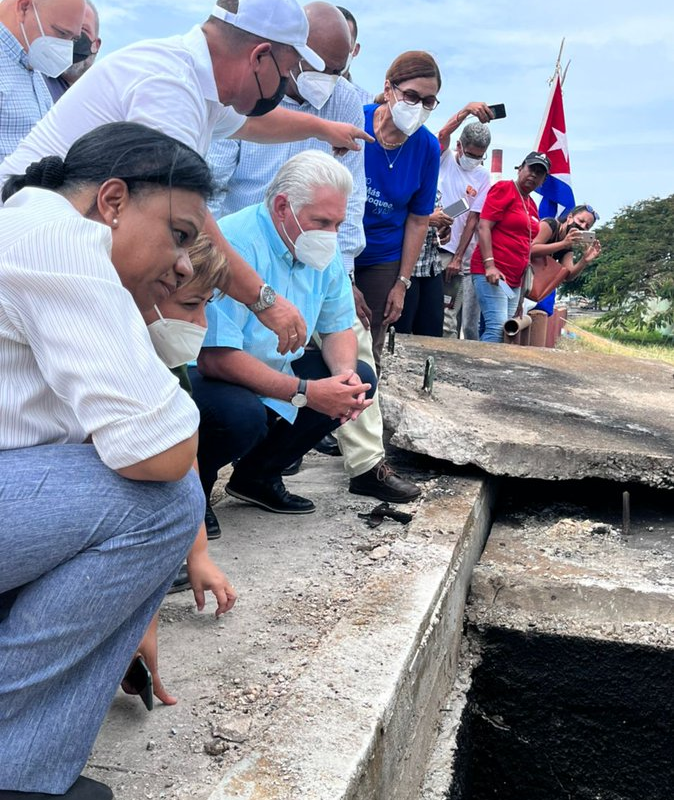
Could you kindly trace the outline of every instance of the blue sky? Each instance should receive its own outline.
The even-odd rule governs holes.
[[[665,197],[674,193],[674,14],[666,0],[654,0],[642,6],[628,2],[560,3],[555,6],[528,0],[472,0],[344,0],[360,24],[361,55],[354,61],[352,73],[357,82],[374,92],[381,88],[388,65],[399,53],[409,49],[428,49],[439,62],[443,78],[440,105],[427,124],[434,130],[470,99],[506,104],[508,119],[492,123],[493,146],[504,149],[503,177],[514,174],[512,169],[534,146],[549,92],[547,79],[551,76],[562,37],[566,38],[563,63],[572,60],[563,90],[575,200],[592,204],[605,222],[625,206],[653,196]],[[179,34],[205,19],[212,4],[201,0],[98,0],[104,54],[139,39]]]

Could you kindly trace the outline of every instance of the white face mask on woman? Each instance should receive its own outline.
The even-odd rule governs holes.
[[[411,105],[401,100],[395,102],[393,106],[389,103],[393,122],[398,129],[407,136],[411,136],[423,125],[430,115],[431,111],[424,108],[421,102]]]
[[[169,368],[174,368],[195,360],[199,354],[206,334],[207,328],[182,320],[164,318],[155,304],[154,308],[160,318],[148,326],[148,332],[158,356]]]
[[[325,105],[332,95],[339,79],[339,75],[329,75],[325,73],[313,71],[300,71],[298,78],[293,77],[300,95],[316,109],[319,110]]]
[[[296,259],[319,271],[324,271],[335,257],[337,249],[337,233],[330,231],[315,230],[307,231],[303,230],[290,203],[289,206],[300,232],[294,244]],[[281,223],[287,238],[291,241],[284,224]]]
[[[35,4],[33,4],[33,10],[41,35],[29,44],[23,23],[19,24],[28,49],[28,61],[33,69],[53,79],[59,76],[73,64],[73,41],[45,35]]]

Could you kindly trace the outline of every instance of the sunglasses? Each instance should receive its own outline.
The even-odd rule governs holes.
[[[580,206],[580,210],[583,210],[588,212],[592,214],[596,223],[600,218],[599,214],[593,208],[593,207],[587,204],[583,204]]]

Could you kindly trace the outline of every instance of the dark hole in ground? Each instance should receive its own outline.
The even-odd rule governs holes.
[[[470,630],[469,635],[482,638],[483,660],[475,671],[459,735],[453,786],[445,793],[448,800],[636,800],[671,800],[674,794],[674,651],[489,628],[483,631]]]

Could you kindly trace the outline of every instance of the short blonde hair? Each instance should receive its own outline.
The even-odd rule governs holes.
[[[204,289],[217,291],[224,294],[229,284],[230,277],[229,264],[227,258],[223,252],[217,249],[208,235],[200,233],[195,242],[188,250],[193,269],[193,276],[186,285],[195,284]]]

